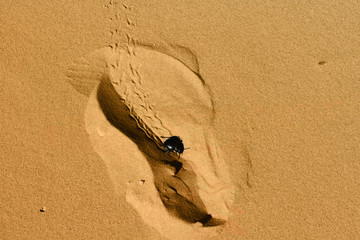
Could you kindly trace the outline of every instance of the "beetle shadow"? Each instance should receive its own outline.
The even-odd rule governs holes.
[[[196,174],[184,158],[179,159],[175,153],[170,154],[161,149],[155,141],[147,136],[145,132],[138,127],[136,121],[130,114],[129,110],[114,88],[109,78],[104,75],[101,80],[97,90],[97,99],[101,109],[109,123],[123,133],[133,141],[146,158],[152,170],[154,177],[154,184],[164,205],[169,213],[188,223],[194,223],[199,222],[206,226],[215,226],[224,224],[223,220],[213,218],[207,211],[205,206],[198,193],[199,188],[196,183]],[[173,172],[173,175],[169,170],[170,168]]]

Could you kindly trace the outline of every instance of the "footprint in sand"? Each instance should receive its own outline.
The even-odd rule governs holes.
[[[233,200],[233,188],[228,171],[213,134],[213,123],[214,111],[211,96],[204,82],[196,71],[197,67],[196,60],[186,48],[157,49],[153,46],[145,45],[113,44],[113,45],[96,50],[77,60],[70,67],[67,75],[72,86],[79,92],[87,96],[89,100],[85,113],[86,130],[95,151],[105,162],[111,179],[118,194],[125,197],[127,202],[133,206],[145,223],[155,228],[166,237],[173,239],[195,238],[197,236],[210,236],[216,234],[218,228],[228,220],[229,208]],[[164,139],[160,136],[180,136],[185,146],[191,148],[183,153],[179,159],[176,153],[167,153],[163,148]],[[182,55],[182,59],[176,58]]]

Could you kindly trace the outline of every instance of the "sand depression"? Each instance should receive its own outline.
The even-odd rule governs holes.
[[[213,119],[215,114],[210,93],[200,75],[189,68],[180,60],[148,46],[130,46],[126,44],[116,44],[91,52],[73,63],[68,70],[69,81],[76,90],[88,97],[88,105],[85,111],[85,125],[92,145],[96,153],[104,160],[117,193],[121,196],[125,196],[126,201],[133,206],[145,223],[155,228],[166,237],[173,238],[209,234],[214,234],[217,226],[225,224],[228,219],[229,209],[233,199],[233,189],[227,168],[213,134]],[[175,153],[169,154],[162,149],[163,139],[159,136],[175,136],[181,137],[186,147],[191,147],[187,149],[179,160]]]

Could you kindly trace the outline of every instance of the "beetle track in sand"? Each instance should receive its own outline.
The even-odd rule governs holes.
[[[136,57],[134,48],[127,46],[127,54],[121,53],[122,49],[116,46],[112,47],[112,51],[117,51],[116,53],[120,56],[128,56],[122,59],[116,59],[116,64],[111,64],[113,71],[121,71],[121,77],[117,77],[117,79],[111,79],[111,83],[129,110],[131,116],[136,122],[138,127],[144,131],[147,136],[151,139],[162,149],[162,142],[158,136],[151,129],[163,130],[161,134],[171,135],[171,131],[165,127],[158,116],[158,113],[151,107],[145,107],[150,106],[148,102],[141,85],[141,80],[142,78],[139,72],[141,66],[134,64],[133,58]],[[122,94],[121,88],[125,88],[126,93]],[[120,74],[113,73],[109,76],[117,76]],[[124,69],[120,69],[122,66],[128,66]],[[130,87],[131,93],[129,90]],[[147,117],[140,117],[145,116]]]

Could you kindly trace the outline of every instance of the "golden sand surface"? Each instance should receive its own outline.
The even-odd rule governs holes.
[[[0,4],[1,36],[0,46],[1,104],[1,155],[0,180],[1,192],[0,239],[282,239],[356,239],[360,234],[359,162],[360,74],[360,4],[356,1],[144,1],[32,1],[7,1]],[[163,145],[169,136],[180,136],[186,149],[181,155],[165,152]]]

